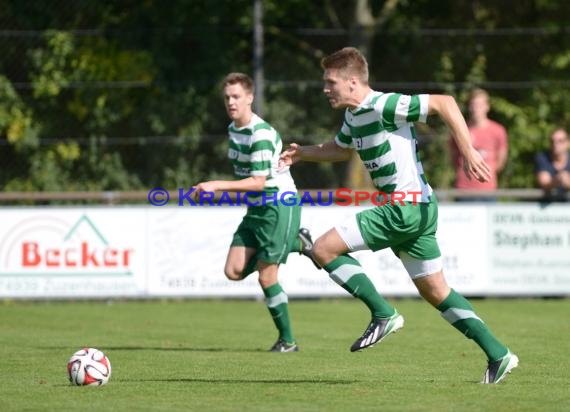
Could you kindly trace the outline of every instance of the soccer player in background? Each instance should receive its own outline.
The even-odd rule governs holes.
[[[518,358],[492,334],[489,328],[476,313],[467,299],[449,287],[443,275],[441,254],[436,238],[438,207],[435,195],[428,183],[418,156],[413,122],[425,122],[428,115],[437,113],[448,126],[464,159],[464,172],[472,179],[487,181],[490,177],[489,167],[472,145],[466,123],[454,98],[446,95],[407,95],[377,92],[370,88],[367,61],[356,48],[347,47],[322,59],[321,65],[324,70],[324,92],[332,108],[345,108],[343,125],[334,139],[327,143],[309,146],[301,146],[293,143],[281,156],[281,166],[289,166],[299,161],[341,161],[349,159],[352,151],[356,151],[366,167],[377,190],[391,195],[391,202],[361,212],[338,224],[316,240],[313,249],[313,255],[334,281],[370,308],[372,319],[362,336],[354,342],[350,351],[357,351],[371,346],[404,326],[404,319],[377,291],[357,260],[347,253],[359,250],[379,250],[390,247],[399,258],[423,298],[441,312],[442,317],[468,338],[474,340],[487,356],[488,366],[483,378],[483,383],[499,383],[518,363]]]
[[[288,168],[278,170],[279,156],[282,150],[282,143],[280,135],[275,129],[252,111],[252,105],[254,98],[254,84],[250,77],[242,73],[229,73],[224,80],[224,99],[227,113],[232,121],[228,128],[229,140],[228,156],[233,166],[235,175],[239,180],[230,181],[218,180],[202,182],[195,185],[194,196],[199,197],[201,192],[229,191],[234,192],[248,192],[247,202],[253,206],[248,206],[246,214],[233,236],[224,269],[227,278],[236,281],[244,279],[255,270],[259,271],[259,283],[263,291],[268,309],[280,336],[269,351],[276,352],[295,352],[299,349],[292,331],[288,308],[288,298],[278,281],[279,264],[285,263],[290,252],[298,252],[306,255],[305,248],[312,246],[310,234],[306,229],[300,229],[301,206],[298,201],[292,202],[287,198],[287,206],[278,201],[284,192],[296,197],[296,187]]]

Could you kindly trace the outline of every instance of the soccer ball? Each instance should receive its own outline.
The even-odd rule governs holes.
[[[73,354],[67,364],[68,377],[72,384],[80,386],[99,386],[107,383],[111,374],[111,364],[109,360],[102,351],[94,348],[82,348]]]

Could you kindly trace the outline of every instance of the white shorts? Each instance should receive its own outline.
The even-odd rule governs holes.
[[[421,260],[413,257],[403,250],[398,256],[412,280],[421,278],[435,273],[442,270],[442,257],[429,260]],[[362,236],[357,221],[355,214],[334,227],[337,232],[348,248],[352,252],[362,250],[370,250]]]

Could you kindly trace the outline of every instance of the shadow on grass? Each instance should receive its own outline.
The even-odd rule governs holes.
[[[138,350],[161,351],[178,351],[201,352],[266,352],[261,349],[239,349],[235,348],[197,347],[159,347],[137,346],[110,346],[105,348],[106,350],[111,351],[119,351],[123,350],[127,351]]]
[[[163,379],[143,379],[123,380],[119,380],[120,383],[141,382],[158,382],[181,383],[209,383],[232,384],[303,384],[348,385],[360,382],[356,380],[328,379],[237,379],[195,378],[165,378]]]
[[[268,350],[259,348],[255,349],[220,348],[212,347],[205,348],[195,347],[163,347],[141,346],[111,346],[101,345],[99,346],[94,346],[105,352],[110,351],[177,351],[200,352],[224,352],[247,353],[269,353]],[[35,348],[42,349],[72,349],[75,347],[65,346],[42,346]]]

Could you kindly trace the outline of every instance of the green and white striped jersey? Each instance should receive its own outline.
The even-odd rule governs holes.
[[[228,126],[229,142],[228,157],[232,162],[235,176],[241,179],[253,176],[265,176],[266,180],[263,192],[267,193],[282,192],[296,192],[296,187],[288,167],[278,170],[279,157],[282,150],[282,142],[280,134],[270,125],[254,113],[249,124],[238,129],[233,122]]]
[[[406,193],[405,200],[429,203],[432,190],[427,181],[417,150],[416,136],[413,122],[427,122],[429,95],[425,94],[412,96],[395,93],[386,93],[371,91],[357,108],[346,110],[342,127],[335,139],[336,144],[343,148],[354,148],[363,162],[370,175],[375,186],[379,191],[387,194],[395,192]],[[421,192],[421,196],[410,194],[412,192]]]

